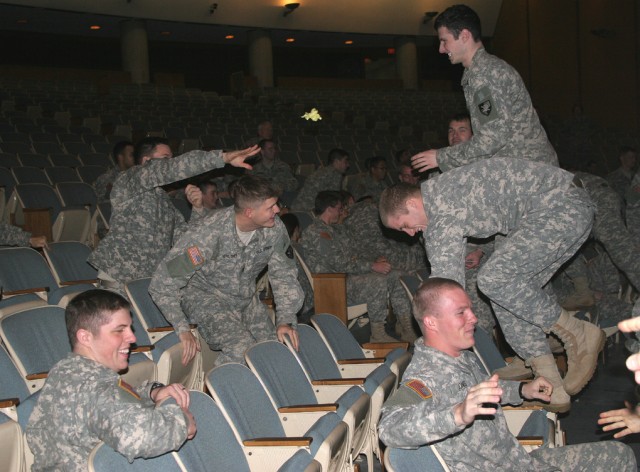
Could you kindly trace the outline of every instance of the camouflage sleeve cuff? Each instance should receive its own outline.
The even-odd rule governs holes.
[[[181,321],[177,323],[174,325],[174,329],[177,335],[179,335],[186,332],[190,332],[191,328],[190,329],[190,324],[185,320],[186,321]]]
[[[522,403],[523,399],[520,395],[520,388],[521,382],[517,381],[499,380],[499,387],[502,388],[503,392],[501,403],[504,404],[514,405],[518,405]]]

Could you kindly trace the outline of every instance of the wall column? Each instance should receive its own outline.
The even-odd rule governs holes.
[[[417,57],[417,49],[415,39],[412,37],[401,37],[396,39],[396,63],[397,75],[403,82],[404,89],[418,89]]]
[[[132,19],[130,20],[121,20],[120,25],[121,51],[123,70],[131,74],[131,82],[135,84],[148,84],[150,80],[149,66],[148,39],[145,21]]]
[[[272,42],[270,32],[266,30],[253,30],[248,32],[249,48],[249,58],[250,74],[256,77],[259,88],[269,87],[273,87],[274,83],[273,72],[273,61]]]

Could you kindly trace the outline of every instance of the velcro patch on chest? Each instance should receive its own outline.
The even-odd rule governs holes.
[[[432,397],[432,393],[428,387],[422,382],[416,379],[410,381],[405,384],[408,388],[412,389],[415,392],[423,399],[428,399]]]
[[[134,397],[139,400],[141,398],[133,388],[133,387],[120,378],[118,383],[118,387]]]

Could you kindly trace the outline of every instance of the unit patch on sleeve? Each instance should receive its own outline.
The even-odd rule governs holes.
[[[422,382],[415,379],[410,381],[405,384],[406,386],[414,391],[423,399],[427,399],[432,397],[432,393],[428,387]]]

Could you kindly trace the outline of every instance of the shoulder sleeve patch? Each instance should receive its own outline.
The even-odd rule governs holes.
[[[422,382],[416,379],[410,381],[405,384],[406,386],[414,391],[423,399],[427,399],[432,397],[432,393],[428,387]]]
[[[187,249],[187,253],[191,262],[194,267],[194,268],[204,263],[204,258],[200,252],[199,248],[196,246],[192,246],[188,248]]]
[[[482,125],[499,117],[499,113],[497,109],[496,104],[489,87],[483,87],[474,94],[474,105],[476,106],[479,113],[477,116]]]
[[[191,246],[184,251],[173,258],[166,263],[168,272],[171,277],[176,278],[187,276],[199,268],[206,260],[197,246]]]
[[[325,231],[321,232],[320,233],[320,237],[324,239],[330,240],[332,239],[331,235],[327,232],[323,232]]]
[[[291,245],[289,245],[286,250],[285,252],[286,256],[290,259],[293,259],[294,257],[293,249]]]

